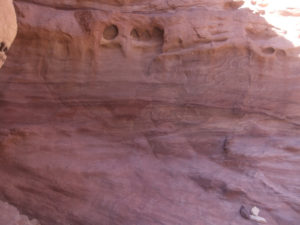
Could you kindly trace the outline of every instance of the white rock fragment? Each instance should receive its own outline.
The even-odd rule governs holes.
[[[259,215],[260,209],[255,206],[251,209],[251,211],[252,215],[257,216]]]
[[[260,209],[258,207],[254,206],[251,210],[251,212],[250,219],[260,223],[267,223],[266,219],[262,217],[259,216]]]
[[[253,215],[250,215],[250,219],[257,222],[262,223],[267,223],[266,219],[262,217]]]

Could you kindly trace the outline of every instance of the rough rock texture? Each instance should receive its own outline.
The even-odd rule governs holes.
[[[19,33],[0,76],[1,92],[0,120],[1,124],[0,173],[0,199],[15,205],[24,213],[40,220],[42,225],[158,225],[229,225],[254,224],[238,215],[241,204],[250,207],[255,205],[261,209],[261,215],[272,225],[300,225],[300,143],[299,139],[300,115],[299,41],[300,7],[298,1],[287,1],[167,0],[15,0],[19,25]]]

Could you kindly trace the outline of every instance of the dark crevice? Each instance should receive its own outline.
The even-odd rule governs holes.
[[[4,42],[1,42],[0,45],[0,52],[2,52],[7,53],[8,49],[8,48]]]

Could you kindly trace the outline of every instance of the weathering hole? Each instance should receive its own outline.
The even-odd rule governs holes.
[[[119,33],[118,29],[116,25],[109,25],[111,26],[107,26],[104,31],[103,33],[103,37],[107,40],[111,40],[115,39],[118,35]]]
[[[132,38],[133,37],[136,41],[137,40],[141,37],[140,36],[138,32],[137,29],[133,29],[130,34]]]
[[[164,30],[160,28],[156,27],[155,27],[151,30],[149,30],[141,28],[133,28],[130,34],[130,35],[134,40],[141,41],[159,41],[159,42],[163,41],[164,37]]]
[[[280,49],[276,51],[276,56],[279,57],[286,57],[287,55],[287,54],[284,50]]]
[[[136,28],[132,29],[132,30],[130,34],[133,39],[140,41],[150,41],[150,40],[152,37],[151,33],[147,30],[140,29]]]
[[[244,3],[244,1],[240,0],[239,1],[235,1],[227,2],[225,4],[225,9],[237,9],[241,7]]]
[[[269,48],[265,48],[261,51],[263,51],[263,53],[268,54],[272,54],[276,51],[275,50],[273,47],[267,47]]]
[[[162,40],[164,39],[164,30],[158,27],[155,27],[153,30],[153,36],[155,39]]]

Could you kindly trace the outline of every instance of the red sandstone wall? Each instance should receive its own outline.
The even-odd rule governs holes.
[[[262,209],[262,215],[273,225],[298,225],[300,220],[299,159],[300,144],[298,140],[299,132],[299,40],[300,32],[297,28],[299,12],[298,4],[289,0],[282,6],[270,1],[174,0],[164,1],[130,0],[126,1],[18,0],[15,3],[18,15],[19,32],[0,77],[1,90],[0,103],[1,136],[0,161],[0,198],[16,206],[24,213],[40,220],[42,225],[96,225],[148,225],[152,224],[179,225],[229,225],[252,224],[241,217],[238,212],[241,205],[251,206],[256,205]]]

